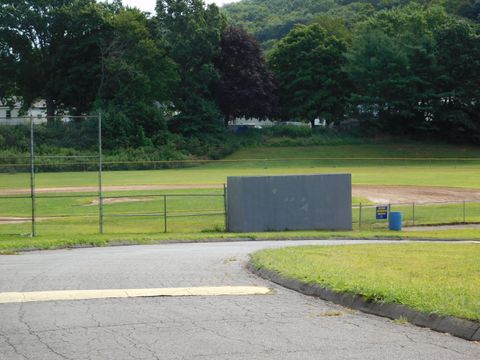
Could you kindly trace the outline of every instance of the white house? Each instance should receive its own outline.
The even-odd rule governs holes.
[[[32,105],[25,114],[20,115],[21,104],[17,101],[13,107],[10,107],[0,101],[0,125],[13,125],[30,124],[30,118],[33,118],[35,124],[40,124],[46,122],[46,102],[43,100],[39,100]]]
[[[243,127],[260,129],[265,127],[269,127],[277,125],[282,125],[305,126],[312,126],[308,123],[296,121],[281,121],[261,120],[254,118],[247,118],[243,117],[241,118],[237,118],[230,121],[229,126],[234,128]],[[326,120],[322,119],[315,119],[315,126],[322,127],[326,127]]]

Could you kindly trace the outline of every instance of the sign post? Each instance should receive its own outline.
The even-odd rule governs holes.
[[[379,220],[387,220],[388,218],[388,206],[377,206],[376,209],[376,219]]]

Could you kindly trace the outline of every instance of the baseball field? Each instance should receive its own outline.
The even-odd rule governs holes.
[[[98,244],[113,242],[161,241],[175,238],[193,239],[233,237],[352,237],[351,233],[310,232],[259,234],[224,234],[224,185],[228,176],[334,173],[352,173],[354,228],[356,237],[379,237],[480,238],[476,229],[469,226],[442,231],[435,227],[393,234],[386,231],[385,225],[374,220],[375,204],[391,204],[392,209],[403,211],[406,225],[480,224],[480,147],[441,145],[426,145],[418,143],[379,144],[314,146],[304,147],[255,147],[245,148],[220,161],[202,162],[184,162],[171,169],[131,171],[110,171],[111,164],[105,163],[103,177],[104,235],[99,235],[98,176],[97,172],[43,172],[41,162],[37,163],[35,211],[38,238],[28,238],[31,231],[30,173],[0,173],[0,249],[7,251],[25,247],[48,247],[75,243]],[[362,219],[358,219],[360,204],[362,208]]]

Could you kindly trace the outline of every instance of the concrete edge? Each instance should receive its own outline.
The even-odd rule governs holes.
[[[190,239],[168,240],[154,240],[146,242],[118,240],[113,239],[109,240],[105,245],[83,244],[73,244],[49,248],[33,247],[18,249],[0,249],[0,256],[14,255],[24,253],[44,251],[64,250],[68,250],[92,248],[118,247],[139,246],[161,245],[180,244],[205,243],[225,243],[244,242],[267,241],[296,241],[315,240],[338,241],[349,240],[389,242],[443,242],[447,243],[480,242],[480,239],[447,239],[423,238],[393,237],[389,238],[379,237],[355,237],[354,239],[350,237],[321,237],[309,236],[298,238],[287,238],[281,237],[277,238],[251,237],[244,237],[224,238]]]
[[[263,278],[271,281],[286,288],[299,292],[305,295],[314,296],[330,302],[371,314],[388,318],[395,320],[401,317],[405,318],[412,324],[439,332],[452,334],[451,335],[471,341],[480,341],[480,322],[473,321],[450,316],[443,316],[425,313],[412,309],[404,305],[369,301],[364,296],[347,293],[340,293],[316,285],[310,284],[294,279],[287,278],[274,271],[263,268],[257,269],[250,260],[247,265],[248,269],[255,274]]]

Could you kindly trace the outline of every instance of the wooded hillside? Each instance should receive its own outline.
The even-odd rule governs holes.
[[[292,29],[295,24],[307,24],[313,21],[320,15],[327,15],[343,18],[352,27],[354,23],[364,20],[379,10],[405,6],[412,3],[423,5],[442,5],[448,13],[453,14],[476,21],[480,21],[480,0],[243,0],[236,3],[226,5],[222,8],[232,24],[242,26],[255,35],[265,48],[270,48],[273,42],[283,37]]]

